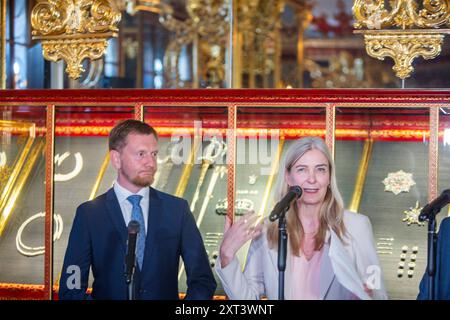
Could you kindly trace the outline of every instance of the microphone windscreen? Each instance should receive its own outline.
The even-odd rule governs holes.
[[[294,192],[298,198],[299,197],[302,195],[302,190],[300,186],[292,186],[294,187],[290,187],[290,191]]]
[[[140,225],[138,221],[134,220],[131,220],[128,225],[128,233],[131,234],[135,234],[139,233],[140,229]]]

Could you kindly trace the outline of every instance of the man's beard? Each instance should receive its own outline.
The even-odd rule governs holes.
[[[138,175],[132,178],[127,174],[123,171],[122,170],[123,175],[130,181],[135,185],[141,187],[147,187],[149,186],[153,183],[154,179],[154,174],[150,175],[152,176],[141,177]]]
[[[145,187],[147,187],[151,185],[152,184],[154,179],[153,176],[145,178],[142,178],[138,176],[131,180],[136,186]]]

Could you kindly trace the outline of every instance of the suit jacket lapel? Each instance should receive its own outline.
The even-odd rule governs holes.
[[[146,240],[145,252],[143,266],[143,270],[145,271],[144,267],[148,262],[151,257],[156,241],[156,237],[158,228],[161,222],[163,213],[162,208],[161,200],[158,195],[156,190],[150,187],[149,198],[149,203],[148,222]]]
[[[122,243],[126,246],[127,236],[127,229],[118,200],[113,188],[108,190],[106,197],[107,198],[106,205],[108,214],[120,238]]]

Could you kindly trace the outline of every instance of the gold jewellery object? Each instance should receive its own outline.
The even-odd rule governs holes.
[[[245,199],[239,199],[235,200],[235,214],[238,215],[243,215],[249,212],[250,211],[254,210],[254,204],[252,200],[243,198]],[[227,215],[228,207],[228,201],[225,197],[225,199],[219,199],[215,207],[215,210],[216,214],[221,215]]]
[[[42,44],[44,58],[50,61],[56,62],[62,59],[66,62],[67,66],[66,71],[71,79],[78,79],[81,75],[81,73],[85,71],[82,64],[83,60],[87,58],[93,60],[101,58],[106,50],[108,38],[119,36],[117,25],[121,18],[121,14],[116,4],[116,1],[110,0],[45,0],[37,3],[33,9],[31,15],[32,35],[34,40],[40,40]]]
[[[356,21],[354,25],[355,29],[363,29],[354,32],[364,34],[366,49],[368,55],[383,61],[387,56],[394,60],[394,70],[397,77],[404,79],[410,76],[413,70],[412,63],[414,59],[420,56],[426,59],[433,59],[439,55],[445,35],[450,33],[450,29],[442,29],[442,26],[450,26],[450,2],[446,0],[425,0],[421,1],[411,0],[355,0],[353,8],[354,17]]]

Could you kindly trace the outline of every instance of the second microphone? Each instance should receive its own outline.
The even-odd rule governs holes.
[[[301,197],[302,193],[302,190],[300,186],[294,186],[290,187],[286,195],[276,204],[269,217],[269,221],[274,221],[280,218],[280,215],[286,212],[289,208],[291,204],[294,200],[296,200]]]

